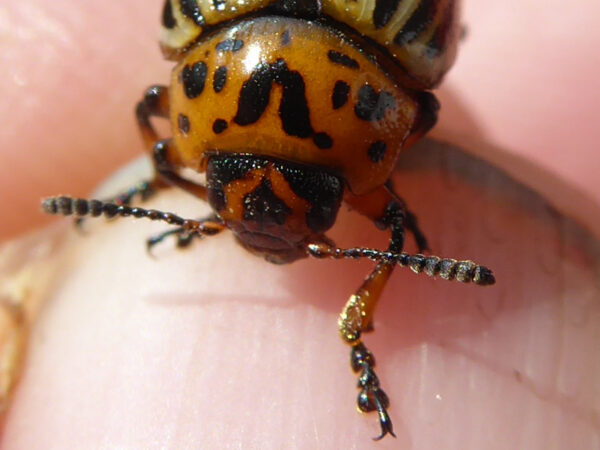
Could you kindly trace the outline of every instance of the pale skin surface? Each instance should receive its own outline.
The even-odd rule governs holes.
[[[371,263],[303,261],[289,266],[272,266],[241,250],[229,233],[208,239],[181,253],[167,243],[158,250],[156,261],[145,255],[144,239],[165,226],[123,220],[112,224],[88,223],[86,237],[72,233],[53,250],[53,284],[43,298],[47,303],[35,326],[23,377],[3,433],[3,448],[155,448],[218,447],[275,448],[367,448],[378,431],[373,414],[362,417],[354,411],[355,379],[347,364],[348,351],[334,332],[337,312],[371,267]],[[398,438],[375,444],[381,448],[600,448],[600,392],[598,243],[545,207],[538,198],[450,150],[422,147],[433,154],[431,167],[408,154],[410,171],[398,179],[398,189],[418,214],[434,250],[445,256],[469,257],[494,268],[500,283],[492,289],[428,280],[400,270],[393,277],[376,317],[376,333],[365,338],[378,359],[377,371],[392,402],[391,412]],[[138,153],[141,148],[130,113],[141,86],[167,79],[168,65],[144,68],[139,60],[129,67],[74,75],[61,93],[46,87],[29,93],[32,104],[51,105],[69,121],[44,121],[42,134],[6,137],[7,149],[26,144],[27,152],[12,153],[8,164],[14,177],[37,150],[54,178],[69,178],[70,193],[83,195],[92,185],[82,170],[93,172],[112,151]],[[363,218],[343,211],[332,235],[341,245],[385,246],[385,237]],[[149,204],[194,217],[208,211],[194,199],[170,191]],[[87,167],[71,157],[82,146],[93,146],[95,158]],[[60,193],[50,185],[38,189],[36,177],[24,186],[41,194]],[[118,53],[139,49],[137,41],[123,40]],[[106,31],[107,8],[97,13],[98,29]],[[73,92],[75,85],[98,96],[94,100]],[[103,43],[119,37],[118,17],[114,36],[95,37]],[[79,138],[60,141],[65,127]],[[20,204],[21,191],[7,203]],[[7,120],[27,120],[16,113]],[[128,19],[140,17],[134,10]]]

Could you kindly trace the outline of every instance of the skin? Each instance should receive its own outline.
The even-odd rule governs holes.
[[[372,266],[370,262],[302,261],[290,266],[273,266],[243,251],[228,233],[195,244],[189,251],[177,252],[167,243],[156,251],[157,260],[146,257],[143,240],[164,226],[123,220],[109,224],[87,222],[85,237],[74,233],[65,222],[2,250],[2,273],[12,279],[21,272],[28,317],[36,317],[22,379],[1,435],[5,448],[75,448],[87,446],[136,448],[229,447],[367,448],[378,431],[375,416],[355,413],[355,378],[348,367],[348,351],[336,335],[335,316]],[[374,444],[381,448],[600,448],[598,380],[600,375],[598,282],[600,254],[595,237],[546,207],[544,201],[498,174],[473,182],[471,162],[446,148],[447,157],[429,165],[418,159],[424,150],[436,153],[434,144],[407,156],[406,171],[396,179],[398,189],[419,216],[433,248],[444,256],[470,257],[495,269],[499,282],[495,288],[480,288],[424,279],[400,270],[393,276],[375,320],[376,334],[364,338],[378,359],[377,372],[392,403],[390,410],[398,439]],[[47,51],[41,52],[30,43],[7,57],[26,79],[27,97],[14,80],[3,104],[20,105],[2,116],[11,122],[2,131],[6,147],[28,149],[3,155],[4,198],[15,207],[29,203],[22,211],[33,211],[40,196],[62,192],[85,194],[118,163],[142,151],[131,111],[143,87],[168,78],[169,64],[160,62],[152,42],[139,36],[153,36],[160,4],[152,12],[138,4],[119,17],[111,3],[82,12],[55,1],[45,9],[44,18],[10,10],[25,28],[10,30],[15,39],[25,39],[27,29],[42,33]],[[386,238],[364,219],[343,210],[331,236],[340,244],[384,247]],[[147,205],[196,217],[208,212],[205,205],[172,190]],[[5,236],[23,229],[22,219],[32,222],[33,212],[19,212],[7,220]],[[109,193],[140,178],[139,167],[104,186]],[[24,60],[27,52],[62,64]],[[114,19],[115,35],[97,36]],[[118,22],[139,23],[136,32],[117,26]],[[578,202],[580,197],[561,191],[563,201]],[[464,123],[464,114],[441,124]],[[446,91],[448,109],[453,110],[452,91]],[[551,186],[564,184],[564,177],[555,177]],[[94,60],[80,48],[94,49]],[[19,269],[33,267],[32,275]]]

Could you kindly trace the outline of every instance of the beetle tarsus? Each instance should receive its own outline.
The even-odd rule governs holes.
[[[379,440],[388,434],[394,437],[396,437],[393,431],[393,425],[387,410],[389,406],[389,399],[385,392],[379,387],[379,380],[374,371],[375,359],[371,352],[366,348],[362,342],[359,341],[352,346],[350,361],[352,369],[355,373],[360,372],[357,387],[361,390],[357,399],[357,405],[360,411],[365,412],[377,411],[382,434],[372,439]]]
[[[153,236],[149,237],[146,241],[146,248],[148,253],[152,255],[152,249],[158,244],[164,241],[167,237],[172,236],[176,236],[176,248],[185,248],[189,246],[195,237],[200,238],[203,236],[196,234],[191,234],[187,232],[181,227],[177,227],[177,228],[165,231]]]
[[[164,241],[167,237],[174,236],[176,237],[176,248],[186,248],[190,246],[194,239],[200,239],[204,236],[209,235],[214,235],[225,229],[224,225],[216,215],[212,214],[205,218],[199,219],[195,222],[201,223],[202,232],[197,232],[191,231],[182,226],[162,232],[147,239],[146,244],[148,253],[152,254],[151,252],[154,246]]]
[[[393,431],[393,425],[391,419],[388,414],[386,409],[379,401],[377,408],[381,430],[381,434],[378,436],[373,438],[374,442],[380,440],[388,434],[389,434],[395,438],[397,437]]]

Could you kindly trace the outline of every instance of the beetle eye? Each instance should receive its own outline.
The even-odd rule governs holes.
[[[172,7],[171,0],[166,0],[163,8],[162,17],[162,24],[165,28],[170,29],[174,28],[177,24],[173,15],[173,11]]]

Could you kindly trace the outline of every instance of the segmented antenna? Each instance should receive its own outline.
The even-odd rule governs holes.
[[[42,201],[41,208],[46,213],[54,215],[63,215],[67,216],[72,215],[79,217],[89,216],[94,217],[104,216],[110,218],[118,216],[123,217],[132,216],[136,218],[146,218],[155,221],[161,221],[173,225],[181,226],[189,234],[196,233],[204,235],[212,235],[217,233],[222,229],[207,225],[197,220],[185,219],[172,213],[152,209],[148,209],[92,199],[92,200],[69,197],[70,196],[48,197]]]
[[[404,252],[398,254],[391,252],[367,248],[354,248],[342,249],[320,243],[308,245],[308,254],[316,258],[351,259],[367,258],[374,261],[395,262],[402,267],[408,267],[416,274],[424,273],[431,277],[439,277],[446,280],[455,280],[465,283],[473,282],[474,284],[483,286],[495,284],[495,278],[490,269],[484,266],[479,265],[469,260],[459,260],[448,258],[441,258],[437,256],[428,256],[421,254],[412,255]]]
[[[307,245],[308,254],[314,258],[351,259],[366,258],[375,261],[394,262],[402,267],[408,267],[416,274],[424,273],[431,277],[439,277],[446,280],[455,280],[465,283],[472,282],[479,286],[491,285],[495,283],[495,278],[490,269],[468,260],[461,261],[449,258],[441,258],[437,256],[428,256],[420,254],[396,253],[367,248],[350,248],[344,249],[333,247],[324,243],[316,243]],[[102,201],[61,196],[44,199],[41,205],[43,212],[54,215],[73,215],[80,218],[87,216],[96,217],[103,216],[110,218],[118,216],[125,217],[145,218],[155,221],[160,221],[181,227],[189,234],[195,233],[205,235],[213,235],[221,231],[222,227],[214,227],[193,219],[185,219],[172,213]]]

